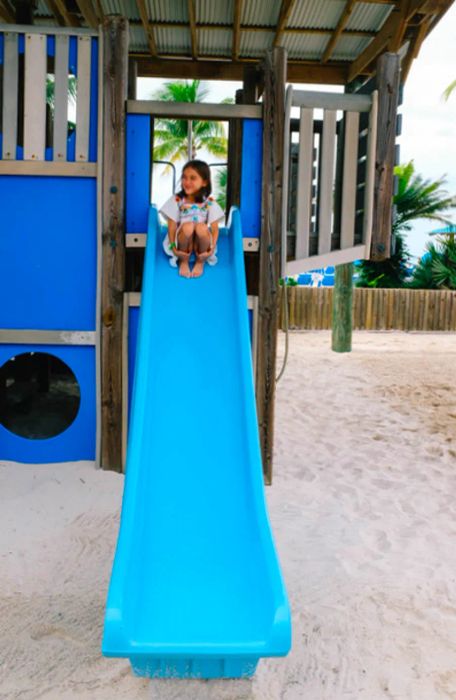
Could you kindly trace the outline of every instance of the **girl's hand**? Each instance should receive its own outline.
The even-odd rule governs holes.
[[[208,251],[201,253],[197,255],[197,260],[200,261],[205,261],[209,258],[214,254],[215,248],[211,247]]]
[[[173,248],[173,252],[176,257],[181,260],[188,260],[190,256],[191,253],[180,250],[176,248]]]

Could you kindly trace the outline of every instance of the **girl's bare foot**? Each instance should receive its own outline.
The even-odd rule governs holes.
[[[192,275],[190,269],[188,260],[181,260],[179,264],[179,275],[186,278],[190,278]]]
[[[202,261],[197,260],[193,268],[192,275],[193,279],[194,278],[200,277],[203,273],[204,267],[204,262]]]

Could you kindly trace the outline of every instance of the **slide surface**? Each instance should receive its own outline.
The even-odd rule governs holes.
[[[289,607],[270,528],[265,502],[254,393],[241,229],[239,212],[233,209],[229,229],[221,229],[218,245],[218,265],[206,268],[199,279],[181,279],[162,250],[162,235],[155,207],[151,207],[140,313],[124,493],[119,534],[107,600],[102,650],[104,656],[129,658],[135,674],[152,677],[236,677],[253,675],[260,656],[283,656],[289,651],[291,632]]]

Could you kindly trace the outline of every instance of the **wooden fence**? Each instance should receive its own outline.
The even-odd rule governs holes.
[[[370,330],[440,331],[456,331],[456,291],[354,288],[353,293],[353,329]],[[294,286],[287,289],[288,294],[289,328],[304,330],[331,329],[333,288],[313,288]],[[280,300],[280,311],[279,328],[284,328],[282,303]]]

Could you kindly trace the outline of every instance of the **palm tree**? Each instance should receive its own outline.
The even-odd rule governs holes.
[[[400,287],[404,285],[407,274],[406,270],[410,257],[405,240],[404,233],[412,229],[412,222],[419,219],[426,219],[439,221],[445,223],[452,223],[444,214],[451,208],[456,206],[456,199],[448,194],[442,187],[445,183],[444,176],[435,181],[426,180],[419,174],[415,173],[414,162],[410,162],[395,167],[394,173],[397,177],[398,186],[397,193],[393,199],[396,215],[392,228],[393,240],[395,244],[392,256],[387,260],[378,263],[371,261],[362,261],[359,267],[360,273],[357,286],[390,287]]]
[[[204,149],[215,156],[225,158],[227,154],[227,140],[224,128],[222,123],[196,120],[176,119],[156,119],[154,137],[155,141],[153,155],[155,160],[168,160],[174,163],[180,159],[195,158],[199,150]],[[163,88],[152,96],[156,99],[169,101],[195,103],[204,101],[210,91],[198,80],[166,82]]]
[[[454,80],[448,85],[443,94],[443,98],[447,101],[453,92],[456,88],[456,80]]]
[[[456,290],[456,242],[453,235],[448,235],[437,238],[437,241],[428,243],[427,247],[427,251],[420,260],[414,272],[412,281],[409,286],[412,288],[429,289],[445,289]]]

